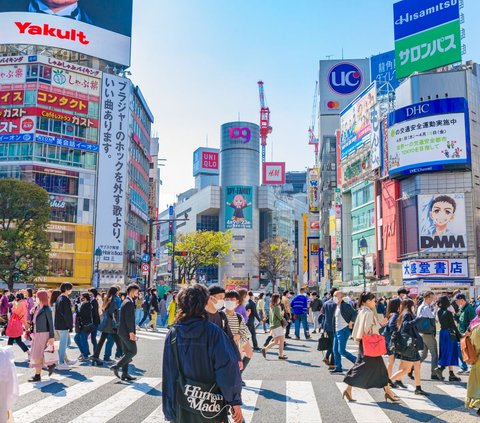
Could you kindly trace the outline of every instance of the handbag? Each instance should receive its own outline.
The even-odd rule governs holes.
[[[281,322],[281,326],[284,328],[286,328],[288,324],[288,321],[283,317],[282,316]]]
[[[436,333],[435,319],[430,318],[426,317],[419,317],[417,321],[417,327],[418,331],[422,334],[428,334],[432,335]]]
[[[6,329],[6,335],[11,338],[17,338],[22,336],[23,332],[23,325],[20,318],[17,314],[12,314],[12,316],[9,320]]]
[[[171,345],[173,354],[175,359],[179,374],[176,385],[176,421],[203,421],[207,420],[213,423],[220,423],[228,420],[228,413],[230,406],[226,404],[225,400],[217,384],[210,385],[187,378],[186,378],[180,365],[177,341],[177,336],[175,328],[171,328]],[[193,418],[186,417],[191,415]],[[193,417],[198,417],[198,420]]]
[[[467,364],[471,365],[475,364],[478,358],[477,353],[474,347],[469,335],[464,335],[461,340],[460,342],[460,346],[463,359]]]
[[[377,334],[367,334],[362,337],[362,342],[364,354],[367,357],[380,357],[387,354],[386,342],[384,336]]]
[[[58,352],[59,348],[59,342],[55,341],[53,345],[49,345],[48,344],[44,351],[44,361],[46,365],[56,364],[59,360],[59,356]]]
[[[320,351],[325,351],[329,349],[331,344],[330,339],[327,332],[323,330],[322,330],[320,334],[320,338],[318,340],[317,350]]]

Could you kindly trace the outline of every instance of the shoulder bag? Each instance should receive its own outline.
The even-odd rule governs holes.
[[[186,378],[180,365],[177,341],[177,336],[175,328],[172,328],[170,341],[172,350],[178,370],[179,374],[176,384],[176,421],[188,423],[197,423],[208,421],[214,423],[221,423],[228,420],[228,413],[230,406],[226,404],[225,400],[217,384],[210,385],[187,378]]]
[[[318,343],[317,350],[320,351],[327,351],[330,347],[331,343],[328,335],[326,331],[322,329],[322,330],[320,333],[320,338],[318,339]]]
[[[369,333],[363,335],[362,340],[363,352],[366,357],[380,357],[388,353],[387,352],[385,337],[379,334],[367,334]],[[374,324],[376,323],[376,319],[374,316]]]

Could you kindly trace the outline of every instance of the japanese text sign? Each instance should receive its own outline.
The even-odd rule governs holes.
[[[402,262],[402,269],[403,279],[426,278],[447,278],[445,277],[463,278],[468,277],[468,259],[418,259],[416,260],[408,260]]]
[[[88,114],[88,102],[81,99],[77,99],[72,97],[40,90],[38,92],[37,100],[38,104],[58,108],[83,114]]]

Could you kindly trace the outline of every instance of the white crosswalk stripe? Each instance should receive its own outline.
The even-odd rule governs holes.
[[[92,394],[87,401],[94,401],[89,408],[83,408],[81,412],[64,419],[64,423],[106,423],[112,421],[118,421],[123,412],[128,411],[129,407],[134,407],[138,416],[135,421],[139,423],[166,423],[161,404],[161,378],[143,377],[133,383],[119,384],[113,394],[98,401]],[[325,419],[324,410],[320,408],[322,398],[318,397],[314,388],[315,381],[285,381],[247,380],[242,393],[244,423],[252,423],[258,421],[257,412],[261,413],[265,403],[269,401],[267,392],[271,392],[272,382],[280,393],[285,386],[285,393],[283,405],[285,412],[280,408],[276,407],[277,421],[289,423],[324,423],[333,421]],[[68,375],[60,374],[39,383],[21,383],[19,389],[22,407],[14,411],[15,423],[34,423],[72,403],[72,408],[85,401],[84,397],[116,380],[113,376],[96,376],[83,380],[71,380]],[[396,421],[396,406],[386,404],[382,399],[378,401],[380,392],[353,388],[353,396],[356,402],[340,401],[335,403],[335,407],[344,407],[352,416],[344,421],[360,423],[391,423]],[[415,395],[413,386],[407,385],[409,389],[395,389],[395,393],[401,398],[399,409],[408,408],[434,417],[444,412],[438,395],[429,398]],[[463,400],[467,391],[462,385],[439,384],[431,387],[438,393],[442,392],[451,397]],[[137,409],[136,402],[148,399],[149,410]],[[46,387],[52,387],[39,396],[37,401],[29,402],[32,395]],[[341,395],[347,385],[337,381],[336,386]]]
[[[307,381],[286,381],[286,423],[303,423],[307,422],[312,423],[323,423],[315,396],[312,383]]]
[[[109,398],[108,402],[99,404],[87,411],[70,422],[71,423],[105,423],[115,417],[145,394],[149,392],[162,381],[158,378],[149,378],[145,377],[131,384],[127,387]]]
[[[428,397],[414,394],[415,388],[411,385],[406,385],[408,389],[393,389],[394,393],[411,409],[420,411],[437,412],[442,412],[443,410],[432,402]]]
[[[352,389],[353,398],[356,402],[346,402],[351,411],[354,418],[357,423],[369,423],[373,422],[378,423],[391,423],[391,420],[368,392],[367,390],[361,389]],[[347,385],[343,383],[336,383],[338,389],[343,393]]]
[[[93,376],[92,378],[83,381],[71,387],[65,388],[53,395],[14,412],[14,421],[17,423],[31,423],[62,407],[71,403],[85,395],[115,379],[114,377],[100,376]],[[59,401],[54,401],[53,398],[62,399]]]

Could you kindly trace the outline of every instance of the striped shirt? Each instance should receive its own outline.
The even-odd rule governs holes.
[[[240,342],[236,342],[239,346],[244,343],[249,341],[249,331],[242,317],[239,313],[235,313],[232,315],[226,313],[227,318],[231,331],[234,336],[240,335]]]

